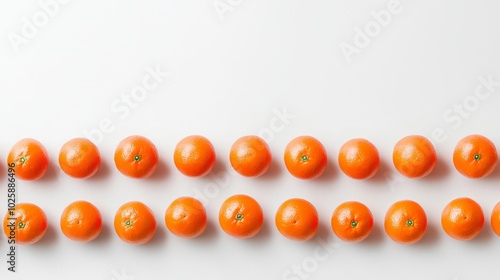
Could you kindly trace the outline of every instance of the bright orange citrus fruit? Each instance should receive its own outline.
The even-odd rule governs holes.
[[[15,164],[14,168],[16,177],[23,180],[37,180],[44,176],[49,166],[49,158],[45,148],[39,141],[29,138],[25,138],[16,143],[11,149],[7,159],[7,164]]]
[[[38,242],[44,235],[47,229],[47,219],[43,210],[35,204],[29,203],[19,203],[14,208],[14,210],[7,212],[4,218],[4,233],[9,240],[15,240],[15,244],[28,245]]]
[[[437,162],[437,157],[433,144],[426,138],[419,135],[412,135],[403,138],[396,143],[393,152],[393,162],[395,167],[399,173],[409,178],[420,178],[429,174],[434,168]]]
[[[367,206],[357,201],[350,201],[340,204],[334,211],[331,220],[331,226],[336,236],[345,241],[350,242],[359,242],[368,237],[372,230],[373,226],[373,217],[371,212]]]
[[[152,175],[158,164],[158,154],[156,146],[148,139],[142,136],[134,135],[136,136],[130,136],[122,140],[117,146],[114,156],[115,165],[120,172],[125,175],[132,178],[146,178]]]
[[[86,201],[75,201],[66,207],[63,211],[60,220],[60,226],[63,233],[66,237],[74,241],[81,242],[88,242],[93,240],[98,237],[102,229],[102,220],[100,212],[96,206]]]
[[[463,175],[469,178],[482,178],[491,174],[497,165],[498,159],[497,151],[495,145],[487,138],[481,135],[469,135],[458,142],[455,148],[453,156],[453,162],[456,169],[458,171]]]
[[[500,202],[496,204],[492,211],[491,218],[491,225],[494,232],[499,236],[500,236]]]
[[[200,177],[209,173],[212,169],[216,160],[216,154],[213,146],[207,138],[199,135],[193,135],[183,138],[176,146],[174,152],[174,164],[181,173],[187,176],[194,177]]]
[[[93,176],[99,168],[100,164],[100,154],[97,146],[87,139],[83,138],[75,138],[65,143],[62,147],[59,154],[59,164],[64,173],[72,177],[83,179]]]
[[[278,209],[275,216],[275,221],[278,231],[284,236],[292,240],[303,241],[311,239],[317,232],[319,225],[319,220],[316,208],[309,201],[299,198],[293,198],[284,202]]]
[[[467,241],[472,239],[478,235],[482,229],[484,224],[484,215],[481,206],[473,200],[469,198],[464,197],[455,199],[452,201],[443,209],[441,217],[441,223],[444,230],[449,236],[457,240]]]
[[[288,143],[285,149],[284,159],[287,170],[294,176],[301,179],[314,179],[320,176],[325,170],[327,163],[327,154],[325,149],[321,142],[315,138],[310,136],[299,136]]]
[[[271,153],[268,144],[261,138],[257,136],[245,136],[238,139],[232,146],[230,152],[230,163],[234,170],[240,174],[247,177],[256,177],[262,175],[269,169],[272,159]]]
[[[379,168],[380,164],[380,160],[378,150],[372,143],[365,139],[358,139],[360,138],[347,141],[340,149],[338,157],[339,168],[348,176],[355,179],[367,179],[375,175]]]
[[[425,234],[427,226],[427,217],[423,208],[416,202],[409,200],[403,200],[395,203],[388,209],[385,218],[384,227],[387,234],[393,241],[402,244],[413,244],[419,241]]]
[[[205,230],[207,226],[207,217],[205,208],[199,200],[191,197],[180,197],[173,201],[166,210],[165,217],[165,223],[170,232],[179,237],[186,238],[193,238],[202,234]]]
[[[263,224],[263,212],[261,207],[257,201],[248,195],[239,194],[230,197],[224,201],[220,208],[219,215],[219,223],[224,232],[233,237],[242,239],[254,237],[260,230]]]
[[[156,231],[156,220],[151,209],[142,202],[132,201],[122,205],[116,212],[114,220],[114,227],[117,234],[123,241],[133,244],[143,244],[149,242],[153,237]]]

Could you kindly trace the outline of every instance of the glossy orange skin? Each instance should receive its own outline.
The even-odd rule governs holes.
[[[61,148],[59,155],[59,164],[62,171],[73,178],[84,179],[93,176],[98,170],[100,166],[100,154],[97,146],[87,139],[83,138],[74,138],[65,143]]]
[[[286,167],[290,174],[300,179],[314,179],[320,176],[325,170],[327,163],[327,154],[325,149],[321,142],[315,138],[310,136],[299,136],[288,143],[285,149],[284,160]]]
[[[238,194],[230,197],[224,201],[220,208],[219,215],[219,222],[220,226],[226,234],[236,238],[243,239],[254,237],[260,230],[263,224],[263,212],[261,207],[257,201],[248,195]]]
[[[174,152],[174,163],[177,169],[184,175],[192,177],[200,177],[206,175],[212,170],[216,160],[216,154],[213,146],[207,138],[199,135],[191,135],[181,140],[176,146]]]
[[[500,202],[498,203],[497,203],[493,209],[491,214],[491,218],[490,223],[491,221],[491,226],[496,235],[500,236]]]
[[[476,179],[485,177],[491,174],[494,170],[498,161],[498,155],[494,143],[487,138],[481,135],[470,135],[465,137],[458,142],[455,148],[453,156],[453,162],[457,171],[466,177]]]
[[[170,204],[165,213],[165,223],[170,232],[179,237],[184,238],[194,238],[202,234],[205,230],[207,226],[207,216],[205,208],[199,200],[191,197],[179,197]]]
[[[351,242],[360,242],[370,235],[373,227],[373,217],[369,208],[365,205],[356,201],[349,201],[341,204],[334,210],[331,219],[331,226],[333,231],[337,237],[344,241]]]
[[[393,162],[395,167],[399,173],[409,178],[420,178],[428,175],[434,168],[437,162],[437,156],[433,144],[425,137],[418,135],[412,135],[403,138],[396,143],[393,152]]]
[[[314,237],[317,232],[319,225],[319,220],[316,208],[309,201],[299,198],[293,198],[284,202],[278,209],[275,216],[275,223],[278,230],[282,235],[289,239],[299,241],[306,241]]]
[[[15,175],[18,179],[27,180],[38,180],[44,176],[49,166],[49,159],[48,154],[45,148],[41,143],[34,139],[26,138],[17,142],[10,150],[7,160],[7,164],[15,163]]]
[[[244,136],[238,139],[232,146],[230,150],[230,162],[233,169],[241,175],[248,177],[257,177],[267,172],[270,166],[272,159],[271,152],[267,143],[261,137],[250,135],[252,136]]]
[[[481,206],[473,200],[469,198],[464,197],[455,199],[446,205],[442,212],[441,219],[441,224],[444,231],[451,237],[457,240],[465,241],[473,239],[479,234],[483,227],[484,223],[484,215]]]
[[[352,139],[346,142],[340,149],[338,157],[339,168],[348,176],[354,179],[368,179],[375,175],[379,168],[380,164],[380,160],[378,150],[372,143],[365,139],[358,138],[356,139]]]
[[[47,229],[47,219],[43,210],[35,204],[29,203],[20,203],[15,206],[14,216],[10,216],[10,211],[7,212],[4,218],[4,233],[8,239],[11,234],[11,230],[8,225],[12,222],[16,223],[15,236],[15,244],[28,245],[38,242],[44,235]],[[8,219],[12,217],[17,217],[18,218],[14,221]]]
[[[423,208],[416,202],[409,200],[403,200],[395,203],[388,209],[385,218],[384,227],[387,235],[394,241],[401,244],[413,244],[418,242],[425,234],[427,226],[427,217]]]
[[[132,244],[144,244],[150,241],[153,237],[156,231],[156,220],[152,211],[148,206],[141,202],[136,201],[132,201],[122,205],[116,212],[114,220],[114,227],[117,234],[124,242]]]
[[[93,240],[98,237],[102,229],[102,220],[100,212],[96,206],[86,201],[75,201],[66,207],[61,214],[60,225],[61,230],[66,237],[74,241],[81,242],[88,242]]]
[[[146,178],[152,175],[156,169],[158,164],[158,152],[156,146],[148,139],[142,136],[134,135],[135,136],[130,136],[122,140],[117,146],[114,156],[115,165],[121,173],[129,177],[138,179],[141,178]]]

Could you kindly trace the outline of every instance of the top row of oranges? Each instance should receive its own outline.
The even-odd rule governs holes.
[[[492,173],[498,161],[498,155],[494,144],[482,135],[470,135],[459,141],[455,148],[453,160],[456,169],[465,176],[471,178],[482,178]],[[436,152],[431,142],[423,136],[413,135],[399,140],[393,148],[393,163],[398,172],[409,178],[419,178],[428,175],[435,167],[437,160]],[[117,146],[114,156],[115,167],[123,174],[133,178],[146,178],[154,172],[158,163],[158,153],[154,144],[145,137],[135,135],[123,139]],[[327,166],[327,153],[320,141],[310,136],[299,136],[287,144],[284,154],[284,161],[287,169],[294,176],[301,179],[313,179],[319,177]],[[192,135],[181,140],[176,146],[174,152],[174,163],[178,170],[186,176],[195,177],[204,176],[212,170],[216,160],[215,148],[207,138],[197,135]],[[258,136],[243,136],[232,145],[229,157],[232,167],[240,174],[247,177],[255,177],[264,174],[269,168],[272,158],[268,144]],[[377,148],[369,140],[357,138],[348,141],[339,149],[338,164],[344,173],[353,179],[369,179],[379,170],[380,160]],[[40,142],[27,138],[15,143],[8,156],[9,174],[24,180],[37,180],[45,174],[49,160],[46,150]],[[98,148],[89,140],[82,138],[76,138],[64,143],[59,154],[59,164],[63,172],[74,178],[88,178],[96,173],[100,165],[100,154]]]

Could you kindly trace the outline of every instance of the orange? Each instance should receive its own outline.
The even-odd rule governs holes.
[[[199,200],[191,197],[179,197],[170,204],[165,213],[165,223],[170,232],[179,237],[186,238],[193,238],[202,234],[205,230],[207,226],[207,217],[205,208]]]
[[[176,146],[174,152],[174,164],[181,173],[187,176],[194,177],[199,177],[208,174],[212,169],[216,160],[216,154],[213,146],[207,138],[197,135],[192,135],[181,140]]]
[[[373,226],[373,217],[371,212],[367,206],[357,201],[350,201],[340,204],[334,211],[331,220],[331,226],[336,236],[345,241],[352,242],[359,242],[368,237],[372,230]]]
[[[310,136],[299,136],[287,144],[284,155],[284,159],[286,167],[291,174],[296,177],[302,179],[313,179],[319,177],[325,170],[327,163],[327,154],[325,149],[321,142]]]
[[[59,164],[64,173],[72,177],[84,179],[93,176],[99,168],[100,164],[100,154],[98,148],[90,140],[83,138],[75,138],[65,143],[61,148],[59,155]]]
[[[257,136],[244,136],[235,141],[230,150],[230,163],[234,170],[240,174],[247,177],[256,177],[265,173],[269,168],[272,160],[272,156],[268,144],[261,138]]]
[[[4,218],[4,233],[8,239],[8,243],[12,245],[16,244],[27,245],[37,242],[43,237],[47,229],[47,219],[43,210],[35,204],[29,203],[19,203],[14,208],[14,210],[8,210]]]
[[[367,179],[375,175],[379,168],[380,164],[380,160],[378,150],[372,143],[365,139],[358,138],[347,141],[340,149],[338,157],[339,168],[348,176],[355,179]]]
[[[63,211],[60,220],[60,226],[63,233],[69,239],[79,242],[88,242],[93,240],[100,234],[102,227],[102,219],[98,208],[89,202],[85,201],[75,201],[66,207]]]
[[[403,200],[395,203],[388,209],[385,218],[384,227],[387,234],[393,241],[402,244],[413,244],[418,242],[425,234],[427,226],[427,217],[423,208],[416,202],[409,200]]]
[[[114,227],[117,234],[123,241],[133,244],[143,244],[149,242],[153,237],[156,231],[156,220],[152,211],[150,208],[141,202],[136,201],[132,201],[122,205],[116,212],[114,220]]]
[[[311,203],[306,200],[298,198],[293,198],[284,202],[278,209],[275,216],[275,221],[278,231],[284,236],[292,240],[303,241],[311,239],[317,232],[319,224],[319,220],[317,210]]]
[[[498,159],[497,151],[495,145],[487,138],[481,135],[469,135],[458,142],[455,148],[453,156],[453,162],[457,171],[468,178],[482,178],[491,174],[497,165]]]
[[[29,138],[25,138],[14,144],[8,156],[7,164],[15,164],[14,170],[17,178],[24,180],[37,180],[44,176],[49,166],[49,158],[45,148],[39,141]]]
[[[473,200],[469,198],[464,197],[462,198],[458,198],[452,201],[443,209],[441,217],[441,223],[442,227],[447,234],[454,239],[466,241],[472,239],[478,235],[482,229],[484,222],[484,215],[481,206]]]
[[[263,224],[263,212],[258,202],[248,195],[239,194],[230,197],[224,201],[220,208],[219,215],[219,223],[224,232],[233,237],[242,239],[254,237],[260,230]]]
[[[491,218],[491,225],[494,232],[499,236],[500,236],[500,202],[496,204],[492,211]]]
[[[153,174],[158,164],[158,153],[155,145],[148,139],[142,136],[134,135],[136,136],[130,136],[122,140],[117,146],[114,156],[115,165],[120,172],[125,175],[132,178],[146,178]]]
[[[399,173],[409,178],[420,178],[429,174],[434,168],[437,162],[437,157],[433,144],[426,138],[419,135],[411,135],[404,138],[397,142],[393,151],[393,162],[395,167]]]

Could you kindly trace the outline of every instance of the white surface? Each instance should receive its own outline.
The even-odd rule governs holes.
[[[0,5],[0,156],[5,158],[11,146],[22,137],[37,138],[50,152],[51,165],[48,175],[39,182],[20,182],[18,194],[21,201],[35,202],[47,212],[50,228],[43,240],[32,246],[18,247],[18,274],[7,273],[6,263],[0,265],[0,279],[127,279],[118,277],[123,271],[137,280],[160,279],[301,279],[284,276],[292,266],[318,264],[307,279],[494,279],[500,259],[500,239],[492,233],[489,223],[491,209],[500,199],[500,169],[484,180],[467,180],[455,171],[451,161],[452,148],[460,138],[472,133],[484,134],[500,146],[499,116],[500,86],[459,124],[443,118],[444,113],[473,95],[481,76],[500,80],[500,3],[493,1],[400,1],[402,10],[348,63],[340,48],[342,42],[353,44],[356,27],[362,28],[374,18],[370,12],[386,8],[389,1],[370,1],[369,5],[356,1],[221,1],[234,4],[221,21],[211,0],[112,2],[94,1],[74,1],[62,6],[57,14],[16,52],[9,40],[9,33],[21,34],[24,17],[31,18],[41,9],[37,1],[4,1]],[[332,237],[329,222],[333,209],[344,200],[358,200],[369,206],[375,218],[375,229],[367,241],[357,244],[347,244],[334,239],[333,250],[325,260],[314,261],[317,239],[304,243],[288,241],[274,227],[274,214],[280,204],[290,197],[302,197],[311,201],[319,210],[321,226],[318,237],[324,239]],[[275,159],[270,173],[259,179],[247,179],[236,174],[229,165],[228,156],[230,145],[241,135],[262,133],[284,107],[293,116],[288,125],[275,127],[270,144]],[[59,170],[56,160],[60,146],[70,138],[84,136],[83,131],[97,128],[105,117],[113,122],[112,129],[99,144],[104,165],[95,178],[82,181],[71,179]],[[391,152],[395,141],[409,134],[423,134],[434,141],[440,161],[435,171],[426,179],[388,182],[385,175],[395,172],[391,162]],[[261,203],[265,216],[265,226],[258,236],[250,240],[235,240],[224,234],[218,227],[218,207],[225,198],[236,193],[248,193]],[[163,214],[169,203],[179,196],[195,194],[196,190],[213,194],[206,205],[210,223],[206,234],[195,240],[182,240],[169,233],[163,223]],[[134,180],[126,178],[115,169],[112,157],[116,144],[130,134],[142,134],[157,144],[162,164],[151,180]],[[282,161],[283,148],[294,136],[311,134],[324,142],[330,159],[326,173],[317,181],[300,181],[288,174]],[[425,208],[429,221],[428,231],[423,240],[413,247],[394,244],[383,232],[383,218],[388,207],[399,199],[414,199]],[[216,148],[218,160],[215,176],[198,179],[185,178],[173,167],[172,154],[176,142],[188,134],[203,134],[211,140]],[[469,196],[479,202],[484,209],[486,220],[483,232],[472,242],[458,242],[446,237],[440,226],[440,211],[452,198]],[[131,200],[141,200],[153,209],[158,221],[158,231],[152,243],[142,246],[132,246],[120,241],[112,227],[113,214],[120,205]],[[105,231],[96,241],[88,244],[77,244],[65,238],[58,228],[59,216],[65,206],[77,199],[89,200],[100,208],[105,224]],[[339,171],[336,161],[338,148],[352,137],[366,137],[378,147],[383,161],[382,169],[373,180],[359,182],[348,178]],[[111,110],[112,103],[141,83],[149,68],[158,66],[171,74],[127,115]],[[444,130],[448,138],[439,144],[432,135],[436,127]],[[6,186],[1,191],[0,208],[6,208]],[[0,237],[0,253],[6,254],[7,245],[4,237]],[[227,178],[228,184],[217,183],[216,176]],[[2,173],[0,179],[6,184],[6,175]]]

